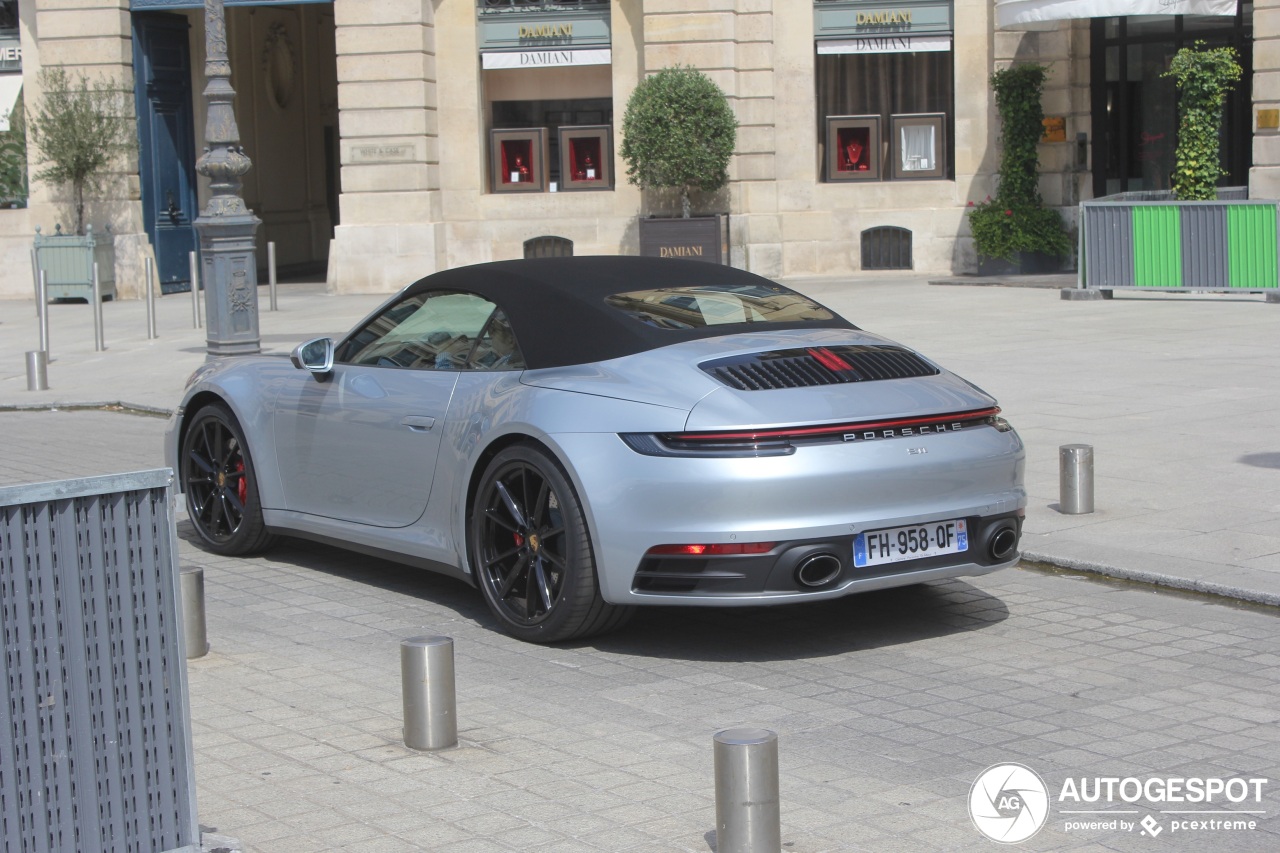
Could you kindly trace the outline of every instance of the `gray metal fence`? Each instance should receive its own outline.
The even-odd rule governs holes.
[[[5,853],[63,851],[195,852],[200,849],[179,595],[171,470],[163,470],[0,488],[0,633],[3,637],[4,676],[0,683],[0,823]]]

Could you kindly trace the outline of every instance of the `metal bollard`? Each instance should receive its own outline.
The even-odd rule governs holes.
[[[40,391],[48,389],[47,366],[47,354],[43,351],[26,351],[26,360],[27,391]]]
[[[742,728],[719,731],[714,737],[714,756],[716,819],[716,853],[779,853],[781,846],[777,734],[767,729]]]
[[[1092,446],[1083,444],[1073,444],[1060,446],[1060,511],[1064,514],[1087,514],[1094,512],[1094,466]]]
[[[45,270],[40,270],[38,277],[37,300],[37,309],[40,337],[40,350],[45,353],[47,362],[49,354],[49,332],[47,286],[47,276]]]
[[[95,336],[95,351],[102,351],[106,350],[103,325],[102,298],[98,263],[94,262],[92,270],[92,290],[93,316]]]
[[[269,307],[270,311],[278,311],[277,292],[277,272],[275,242],[270,240],[267,245],[269,284]]]
[[[154,274],[154,259],[148,256],[145,260],[145,291],[147,310],[148,341],[157,338],[156,328]]]
[[[40,316],[40,311],[39,302],[41,294],[41,280],[42,276],[38,258],[37,250],[33,247],[30,251],[33,270],[33,283],[35,290],[35,295],[37,302],[37,316]]]
[[[405,745],[413,749],[427,752],[457,746],[456,695],[455,691],[453,639],[441,636],[425,636],[407,639],[401,642],[401,659],[404,726],[403,735]]]
[[[193,251],[189,253],[189,273],[191,281],[192,304],[193,316],[193,328],[197,329],[201,328],[201,316],[199,302],[199,265],[197,259],[197,253]]]
[[[187,660],[202,657],[209,652],[205,613],[204,576],[202,567],[182,566],[180,570],[180,591]]]

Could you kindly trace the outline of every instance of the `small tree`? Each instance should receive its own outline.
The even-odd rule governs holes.
[[[722,90],[707,76],[692,68],[677,66],[664,69],[642,81],[631,94],[623,120],[623,138],[620,153],[627,165],[628,180],[641,188],[677,188],[680,192],[683,218],[691,215],[690,192],[693,188],[709,191],[718,190],[728,182],[728,163],[735,147],[737,121]]]
[[[1038,64],[1021,64],[998,70],[990,79],[1001,118],[1003,144],[996,197],[974,206],[968,217],[978,253],[985,257],[1009,260],[1018,252],[1034,252],[1062,256],[1070,252],[1071,245],[1059,214],[1044,205],[1038,189],[1038,144],[1043,133],[1043,112],[1041,96],[1049,68]]]
[[[38,107],[26,117],[30,139],[37,147],[37,164],[44,167],[34,175],[39,180],[70,186],[76,222],[76,234],[83,234],[85,222],[85,195],[98,190],[114,158],[133,151],[136,144],[127,92],[109,83],[91,82],[82,75],[71,76],[63,67],[50,67],[39,72],[42,96]]]
[[[1235,51],[1232,47],[1207,48],[1202,40],[1190,48],[1184,47],[1176,53],[1165,76],[1174,78],[1179,94],[1179,124],[1173,187],[1175,199],[1192,201],[1215,199],[1218,182],[1223,173],[1219,154],[1224,105],[1227,95],[1243,74]]]

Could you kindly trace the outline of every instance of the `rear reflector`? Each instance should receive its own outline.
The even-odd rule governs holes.
[[[758,542],[756,543],[740,543],[663,545],[652,547],[646,552],[646,556],[713,556],[752,555],[768,553],[776,546],[777,542]]]

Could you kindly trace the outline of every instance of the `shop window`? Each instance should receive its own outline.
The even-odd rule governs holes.
[[[493,101],[492,111],[494,134],[534,133],[541,134],[543,155],[540,161],[544,170],[544,181],[539,185],[521,185],[519,191],[613,190],[612,98],[585,98],[548,101]],[[502,183],[501,162],[495,158],[493,192],[511,192],[510,174],[506,175],[507,183]],[[496,158],[502,155],[495,142]]]
[[[825,181],[947,179],[954,177],[952,162],[953,90],[953,53],[948,50],[895,53],[850,54],[820,54],[815,57],[816,96],[823,149],[824,177]],[[857,164],[850,159],[853,152],[861,154]]]

